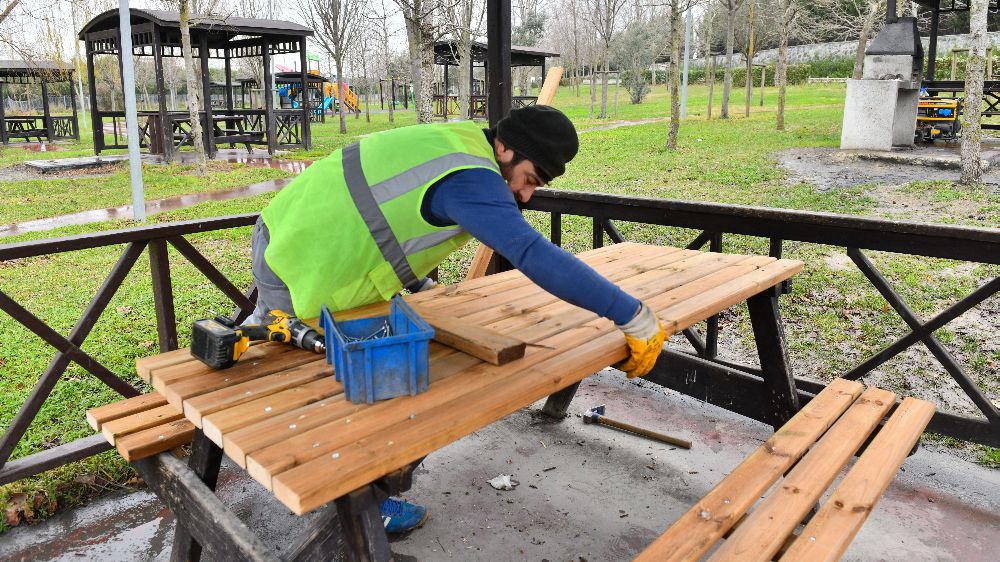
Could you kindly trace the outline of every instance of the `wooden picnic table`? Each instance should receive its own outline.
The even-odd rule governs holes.
[[[332,503],[336,504],[292,551],[306,557],[321,551],[335,533],[346,542],[349,560],[388,560],[391,555],[377,509],[382,498],[408,488],[410,472],[426,455],[548,395],[563,415],[580,380],[627,357],[623,336],[610,321],[554,297],[514,270],[405,297],[413,307],[485,327],[529,342],[523,358],[498,367],[432,341],[430,348],[430,388],[426,393],[366,405],[348,402],[323,357],[273,342],[252,347],[231,370],[213,371],[181,349],[138,361],[138,373],[158,391],[145,422],[104,423],[102,430],[127,458],[141,458],[145,446],[174,446],[194,437],[194,453],[186,473],[170,453],[136,462],[149,486],[178,514],[180,548],[197,548],[197,541],[214,541],[236,558],[256,559],[264,546],[236,520],[217,513],[221,508],[212,494],[222,452],[299,515]],[[631,294],[650,304],[669,333],[676,333],[746,300],[755,303],[750,309],[765,377],[791,384],[774,287],[803,269],[800,261],[623,243],[582,253],[580,258]],[[339,314],[340,319],[386,313],[384,304]],[[791,392],[789,387],[772,389],[776,397]]]

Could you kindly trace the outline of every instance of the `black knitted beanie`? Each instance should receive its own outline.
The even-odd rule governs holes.
[[[573,124],[560,110],[542,104],[513,110],[503,119],[497,123],[497,137],[509,148],[534,163],[544,180],[548,182],[564,173],[566,164],[573,159],[579,148],[578,136]]]

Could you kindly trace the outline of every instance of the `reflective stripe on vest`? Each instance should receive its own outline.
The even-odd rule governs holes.
[[[342,149],[342,163],[345,182],[355,205],[373,237],[384,259],[390,264],[404,287],[418,280],[406,259],[404,251],[392,230],[386,218],[375,199],[364,175],[361,163],[360,145],[356,143]]]
[[[413,188],[427,183],[450,170],[465,166],[488,167],[499,171],[495,163],[490,159],[463,153],[451,153],[431,160],[371,186],[371,190],[375,200],[378,204],[382,204],[408,192]]]

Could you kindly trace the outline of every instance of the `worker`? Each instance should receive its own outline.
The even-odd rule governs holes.
[[[473,237],[491,248],[543,289],[562,299],[613,321],[624,332],[630,356],[619,366],[631,378],[649,373],[661,351],[666,334],[651,308],[626,293],[571,254],[548,241],[523,218],[517,203],[527,203],[535,190],[561,175],[578,150],[578,136],[572,123],[561,111],[545,105],[513,110],[493,128],[484,130],[472,121],[418,125],[375,133],[312,164],[291,182],[264,208],[252,234],[252,272],[258,291],[257,307],[248,322],[259,321],[270,309],[291,310],[300,318],[318,317],[322,303],[334,312],[389,299],[403,288],[416,292],[436,285],[426,275]],[[381,507],[387,532],[404,532],[422,524],[427,515],[424,507],[390,497]]]

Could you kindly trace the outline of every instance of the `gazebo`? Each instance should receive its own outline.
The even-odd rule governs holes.
[[[927,59],[922,86],[932,95],[947,94],[956,97],[964,96],[965,80],[935,80],[940,15],[957,12],[967,12],[971,9],[969,0],[916,0],[917,4],[930,12],[930,26],[926,53]],[[983,88],[983,117],[1000,116],[1000,80],[985,80]],[[896,13],[896,0],[887,0],[887,22],[896,21],[892,14]],[[1000,8],[1000,0],[989,0],[989,14],[995,14]],[[982,122],[980,128],[987,129],[1000,130],[1000,124]]]
[[[73,69],[52,61],[26,61],[0,60],[0,143],[8,144],[11,139],[20,138],[28,140],[33,137],[40,141],[44,138],[48,141],[59,139],[79,139],[79,130],[77,118],[76,93],[73,87]],[[42,115],[36,115],[33,107],[27,107],[25,114],[14,114],[5,108],[6,94],[3,87],[11,84],[40,85]],[[49,98],[49,84],[66,82],[69,87],[72,115],[51,116]]]
[[[202,98],[211,101],[213,87],[209,77],[209,59],[225,60],[224,107],[216,108],[205,102],[201,115],[203,142],[209,154],[215,154],[217,144],[232,143],[265,146],[272,155],[278,147],[311,147],[309,119],[311,108],[308,102],[295,109],[274,108],[271,63],[273,55],[299,53],[303,79],[306,74],[306,37],[313,35],[313,29],[288,21],[191,15],[192,48],[195,58],[200,61]],[[179,147],[192,144],[190,117],[188,111],[168,111],[164,92],[163,57],[182,57],[179,12],[132,8],[131,12],[133,56],[152,56],[159,103],[158,111],[140,112],[140,145],[169,159]],[[110,111],[99,108],[95,75],[95,56],[100,55],[115,55],[121,70],[120,35],[118,10],[110,10],[93,18],[79,33],[79,38],[85,41],[95,150],[99,154],[103,149],[127,147],[124,111]],[[232,58],[261,57],[264,71],[264,108],[234,108]]]
[[[449,76],[449,67],[458,65],[459,45],[453,40],[435,42],[435,64],[444,66],[443,84],[439,91],[435,91],[435,115],[447,117],[450,105],[457,102],[457,96],[448,94]],[[473,42],[471,46],[471,56],[469,61],[470,73],[470,103],[472,107],[472,118],[487,118],[487,97],[483,87],[484,81],[476,80],[474,69],[478,67],[484,68],[484,76],[488,73],[487,64],[487,43]],[[545,77],[546,58],[559,57],[558,53],[550,52],[532,47],[510,46],[510,67],[541,67],[541,78]],[[538,96],[512,96],[512,107],[517,108],[534,105]]]

